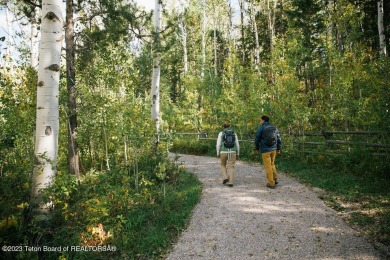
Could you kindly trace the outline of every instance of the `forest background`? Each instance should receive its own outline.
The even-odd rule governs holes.
[[[358,211],[359,224],[379,226],[374,235],[381,242],[388,244],[390,220],[388,189],[390,116],[389,59],[390,5],[387,1],[331,0],[239,0],[236,14],[230,1],[162,1],[161,30],[156,38],[153,23],[153,11],[146,11],[131,1],[67,1],[70,6],[74,27],[71,50],[64,45],[59,92],[59,138],[56,182],[45,193],[57,205],[50,229],[29,222],[25,217],[26,207],[29,203],[34,163],[34,145],[37,90],[37,43],[39,39],[39,1],[0,1],[1,7],[12,13],[21,24],[31,27],[31,34],[20,34],[21,42],[16,46],[12,40],[1,38],[0,99],[0,161],[1,195],[0,228],[2,245],[49,243],[56,246],[66,236],[68,244],[115,244],[120,249],[112,255],[159,256],[169,243],[146,249],[152,243],[164,240],[156,234],[162,229],[157,227],[149,241],[138,229],[156,217],[157,205],[163,205],[166,211],[178,211],[179,204],[187,204],[182,223],[168,224],[169,237],[182,229],[191,207],[197,201],[200,188],[195,179],[170,163],[165,156],[169,150],[213,154],[215,142],[202,137],[215,138],[224,121],[230,121],[243,144],[243,159],[259,161],[251,142],[262,114],[267,114],[282,133],[283,145],[282,165],[288,170],[317,165],[330,170],[322,175],[332,176],[332,182],[321,184],[332,191],[348,188],[345,195],[349,203],[375,204],[375,214]],[[160,128],[151,117],[153,60],[161,57],[160,100]],[[74,58],[73,76],[67,66],[68,55],[72,50]],[[168,201],[169,191],[183,189]],[[21,54],[16,60],[13,51],[16,47]],[[22,252],[22,256],[31,256],[37,253]],[[137,216],[140,207],[145,214]],[[312,175],[304,180],[318,178]],[[10,230],[18,230],[11,236]]]

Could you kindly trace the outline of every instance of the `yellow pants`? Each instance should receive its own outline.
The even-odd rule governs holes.
[[[236,153],[234,152],[232,153],[220,153],[221,171],[221,173],[223,180],[228,179],[228,183],[226,184],[234,184],[234,169],[236,158]]]
[[[275,181],[278,177],[275,164],[276,152],[276,150],[273,151],[262,153],[262,158],[266,174],[267,179],[270,186],[273,187],[275,186]]]

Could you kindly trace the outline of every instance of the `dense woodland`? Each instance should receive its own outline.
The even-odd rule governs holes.
[[[269,115],[282,134],[284,156],[298,163],[320,163],[341,172],[352,171],[354,175],[376,174],[388,182],[389,163],[390,101],[390,61],[388,57],[390,30],[390,2],[373,0],[242,0],[234,1],[206,0],[156,0],[156,10],[148,11],[129,0],[67,0],[17,1],[0,1],[2,10],[13,14],[14,20],[22,26],[29,28],[29,33],[19,33],[19,45],[13,37],[1,38],[0,87],[0,229],[2,245],[32,245],[49,243],[57,245],[64,241],[69,245],[117,245],[120,251],[110,252],[111,256],[137,258],[160,256],[162,249],[141,253],[141,237],[145,238],[144,247],[151,243],[146,235],[133,233],[158,213],[157,205],[164,205],[163,210],[181,211],[177,207],[196,204],[200,188],[195,179],[168,161],[167,154],[174,147],[192,146],[189,150],[204,146],[195,135],[189,137],[180,133],[208,133],[212,139],[214,133],[220,131],[223,121],[230,121],[240,139],[245,141],[243,157],[256,158],[250,142],[263,114]],[[46,94],[42,93],[43,61],[48,56],[59,59],[55,66],[50,68],[58,92],[50,108],[50,117],[56,127],[38,128],[44,108],[39,102],[46,102]],[[337,146],[337,153],[326,151],[328,146],[315,149],[317,153],[302,153],[302,147],[295,142],[327,140],[342,132],[354,135],[343,135],[343,141],[355,146]],[[43,43],[45,29],[50,28],[58,21],[56,54]],[[51,215],[50,219],[34,223],[30,202],[47,205],[38,212]],[[55,179],[43,188],[35,183],[41,165]],[[52,145],[47,151],[39,145],[39,131],[54,137]],[[58,3],[58,13],[42,16],[44,6]],[[165,231],[177,232],[183,227],[183,223],[169,224]],[[33,253],[23,251],[19,257],[40,257]],[[141,208],[146,212],[141,219],[135,208]],[[177,189],[182,190],[170,198],[167,193]],[[53,258],[68,255],[51,252]],[[156,232],[153,241],[161,241]],[[48,18],[53,24],[44,25]],[[158,246],[166,249],[168,243]],[[181,212],[189,215],[190,209]]]

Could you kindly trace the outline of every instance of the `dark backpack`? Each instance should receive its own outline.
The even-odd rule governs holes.
[[[277,142],[277,130],[275,126],[271,125],[267,125],[263,130],[261,136],[264,141],[264,145],[265,144],[270,147],[275,145]]]
[[[226,129],[223,133],[223,139],[224,147],[227,148],[233,148],[235,145],[235,134],[233,130],[231,129]]]

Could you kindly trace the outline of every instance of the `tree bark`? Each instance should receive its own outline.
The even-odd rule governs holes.
[[[252,11],[251,9],[252,17],[253,29],[255,37],[255,45],[256,43],[255,52],[255,68],[258,74],[260,75],[260,70],[259,66],[260,62],[260,48],[259,41],[257,24],[256,20],[256,16],[258,9],[254,1],[251,2],[252,6]]]
[[[245,39],[245,34],[244,17],[244,0],[238,0],[239,2],[240,11],[241,25],[241,34],[242,52],[242,64],[245,64],[246,60],[246,56]]]
[[[386,40],[385,36],[384,21],[384,2],[383,0],[379,0],[377,1],[378,17],[378,28],[379,36],[380,50],[380,54],[384,56],[387,56]]]
[[[67,79],[68,101],[68,166],[68,170],[70,174],[74,174],[78,177],[80,177],[79,170],[79,164],[78,145],[76,140],[77,132],[76,88],[75,60],[74,28],[73,7],[73,0],[66,0],[66,28],[65,32],[66,54],[66,73]]]
[[[203,0],[203,15],[202,34],[202,62],[201,75],[202,81],[204,78],[205,69],[206,57],[206,28],[207,24],[206,7],[206,0]]]
[[[63,25],[62,4],[62,0],[42,0],[42,13],[41,36],[39,58],[38,80],[37,89],[36,129],[35,150],[35,163],[33,171],[32,197],[31,202],[32,206],[39,205],[39,214],[36,216],[43,220],[45,219],[45,214],[51,206],[50,202],[44,205],[42,203],[41,190],[51,185],[52,180],[56,173],[58,146],[59,118],[59,111],[58,102],[61,54],[61,45],[63,38]]]
[[[30,45],[31,49],[30,54],[30,65],[35,69],[39,68],[38,67],[39,61],[38,62],[39,42],[39,37],[38,22],[39,8],[34,6],[34,10],[33,15],[31,21],[31,41]]]
[[[161,19],[161,12],[162,0],[155,0],[154,28],[153,55],[153,64],[152,87],[152,118],[156,124],[156,145],[159,141],[160,121],[160,98],[159,94],[160,74],[160,64],[161,58],[160,41]]]

